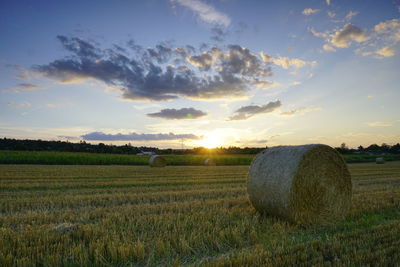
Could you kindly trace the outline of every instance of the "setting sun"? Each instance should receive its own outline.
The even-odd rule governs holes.
[[[207,148],[213,148],[217,147],[222,146],[223,140],[223,139],[218,133],[214,132],[212,133],[210,133],[205,136],[204,139],[200,140],[197,144],[200,146]]]

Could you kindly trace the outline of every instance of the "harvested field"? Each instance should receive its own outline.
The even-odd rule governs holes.
[[[0,165],[0,266],[31,266],[38,265],[49,266],[64,265],[71,266],[150,265],[202,265],[209,266],[244,265],[272,265],[285,266],[293,264],[376,265],[394,265],[400,262],[400,162],[388,162],[379,166],[374,163],[350,164],[349,168],[353,179],[353,196],[351,209],[347,218],[334,226],[313,226],[304,228],[273,217],[261,217],[249,203],[246,191],[246,179],[249,166],[218,166],[211,168],[203,166],[168,166],[164,168],[151,168],[147,166],[120,166]]]

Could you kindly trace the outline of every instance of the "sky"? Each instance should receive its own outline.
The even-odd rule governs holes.
[[[350,147],[366,146],[372,144],[394,144],[400,142],[400,0],[312,0],[308,1],[180,0],[157,0],[141,1],[129,0],[11,1],[3,0],[0,5],[0,137],[23,139],[59,140],[74,142],[84,141],[94,143],[131,144],[135,146],[155,146],[163,148],[179,148],[228,146],[255,147],[320,143],[336,146],[345,143]]]

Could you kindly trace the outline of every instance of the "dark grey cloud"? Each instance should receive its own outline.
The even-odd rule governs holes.
[[[159,112],[155,113],[152,113],[146,114],[150,117],[160,118],[167,119],[196,119],[207,115],[208,114],[200,110],[197,110],[193,108],[182,108],[180,109],[163,109]]]
[[[266,113],[270,113],[274,111],[276,109],[282,106],[281,102],[278,100],[276,101],[272,101],[264,105],[254,105],[244,106],[235,111],[235,113],[231,118],[230,116],[229,120],[244,120],[249,118],[257,114]]]
[[[64,36],[58,35],[57,38],[66,49],[70,51],[75,53],[78,57],[96,59],[100,57],[100,50],[90,43],[81,39],[82,38],[75,38],[77,37],[69,38]]]
[[[264,64],[259,57],[248,49],[238,45],[233,45],[218,47],[212,47],[205,51],[196,54],[198,50],[191,46],[174,47],[168,43],[159,44],[152,48],[145,49],[138,45],[132,40],[127,43],[127,48],[115,45],[108,49],[101,49],[97,44],[73,37],[58,36],[57,38],[66,50],[71,51],[71,56],[53,61],[44,65],[34,65],[32,69],[48,78],[63,82],[75,82],[87,79],[95,79],[120,90],[123,98],[134,100],[154,100],[158,101],[174,99],[181,97],[204,99],[242,97],[255,85],[255,81],[272,75],[268,62]],[[199,74],[199,70],[206,72],[206,74]]]
[[[186,139],[195,140],[202,139],[202,137],[197,136],[193,134],[176,134],[172,133],[164,134],[161,133],[157,134],[140,134],[136,133],[122,134],[121,133],[115,134],[108,134],[101,132],[92,132],[81,136],[84,140],[93,141],[134,141],[134,140],[138,141],[142,141],[173,140],[177,140]]]
[[[204,70],[206,71],[210,70],[214,63],[215,58],[212,52],[205,52],[199,55],[195,55],[190,57],[187,57],[187,61],[194,66],[198,67],[200,70]]]
[[[228,73],[238,74],[253,78],[258,77],[267,77],[272,75],[270,67],[264,67],[261,61],[257,56],[250,52],[248,48],[243,47],[239,45],[229,45],[226,53],[221,55],[221,67],[224,69],[221,71]]]

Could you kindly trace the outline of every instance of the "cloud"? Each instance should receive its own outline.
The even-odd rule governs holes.
[[[16,86],[19,88],[24,89],[28,91],[36,90],[41,88],[42,87],[33,84],[27,83],[21,83]]]
[[[372,56],[380,59],[394,56],[396,53],[396,49],[400,43],[400,19],[391,19],[393,20],[383,21],[375,25],[373,28],[366,31],[351,23],[345,24],[342,28],[331,31],[322,32],[318,32],[311,28],[309,30],[310,34],[316,37],[323,38],[326,42],[323,46],[323,51],[335,51],[335,48],[346,48],[350,47],[353,41],[359,44],[357,49],[355,49],[355,53],[365,56]],[[358,14],[357,12],[350,11],[345,18],[349,19]]]
[[[336,13],[331,11],[328,11],[327,13],[330,18],[334,18],[336,15]]]
[[[392,126],[392,123],[388,122],[377,121],[373,122],[368,122],[367,125],[371,127],[387,127]]]
[[[384,47],[376,51],[376,55],[377,54],[383,57],[391,57],[395,55],[396,53],[395,54],[395,49],[392,47],[387,46],[385,47]]]
[[[393,19],[387,21],[381,22],[374,26],[374,29],[379,38],[383,40],[384,42],[394,44],[399,44],[400,40],[400,19]]]
[[[272,63],[285,69],[287,69],[291,67],[300,68],[301,68],[307,65],[307,64],[311,64],[312,65],[317,63],[315,61],[311,62],[307,62],[303,60],[295,58],[281,57],[273,57],[264,52],[261,52],[260,55],[264,63]]]
[[[374,30],[379,33],[386,33],[394,31],[397,32],[399,27],[400,27],[400,20],[398,19],[394,19],[382,22],[381,22],[374,26]]]
[[[308,16],[313,14],[319,12],[319,9],[317,9],[307,8],[303,10],[302,13],[304,15]]]
[[[193,66],[197,67],[201,70],[205,70],[206,71],[211,69],[217,59],[216,50],[210,50],[212,51],[203,52],[203,53],[199,55],[195,55],[190,57],[187,57],[186,60]],[[218,52],[219,53],[220,53],[219,49]]]
[[[140,134],[136,133],[122,134],[121,133],[115,134],[108,134],[101,132],[92,132],[81,136],[84,140],[93,141],[135,141],[133,140],[139,141],[143,141],[174,140],[187,139],[194,140],[198,140],[203,138],[192,134],[176,134],[172,133],[164,134],[161,133],[157,134]]]
[[[366,41],[369,39],[363,30],[353,24],[349,23],[345,25],[344,26],[344,27],[333,34],[331,41],[330,41],[333,46],[340,48],[345,48],[350,46],[351,42],[351,41],[355,41],[359,43]]]
[[[326,51],[334,51],[334,47],[341,48],[346,48],[350,46],[353,40],[358,43],[362,43],[370,39],[370,36],[366,35],[365,31],[353,24],[349,23],[344,25],[341,29],[339,29],[329,32],[330,31],[324,32],[318,32],[311,28],[309,30],[310,34],[313,36],[325,39],[326,43],[322,48]]]
[[[34,78],[31,72],[23,67],[19,65],[15,64],[7,64],[5,67],[16,70],[17,72],[17,73],[14,77],[19,80],[25,81],[29,81],[33,79]]]
[[[20,83],[15,86],[10,88],[4,89],[5,92],[9,92],[18,93],[25,91],[33,91],[43,89],[43,88],[34,84],[28,83]]]
[[[254,83],[255,87],[262,89],[267,88],[274,87],[280,84],[276,82],[267,81],[258,79],[254,79]]]
[[[321,108],[317,107],[313,108],[303,108],[295,109],[279,113],[281,114],[279,115],[286,116],[303,115],[306,113],[314,111],[321,110]]]
[[[329,37],[329,33],[323,32],[318,32],[313,29],[314,28],[309,28],[308,30],[309,32],[312,36],[321,38],[328,39]]]
[[[11,108],[19,108],[17,109],[23,108],[27,108],[31,106],[31,103],[24,101],[19,103],[11,101],[12,102],[7,102],[6,105]]]
[[[128,42],[129,52],[123,52],[128,49],[101,49],[93,44],[79,38],[70,38],[63,36],[57,36],[66,50],[70,51],[74,55],[62,59],[58,59],[44,65],[36,65],[32,67],[33,71],[51,79],[64,83],[77,83],[92,79],[103,82],[108,86],[120,90],[123,98],[133,100],[150,100],[159,101],[175,99],[179,97],[198,99],[215,99],[244,97],[258,79],[269,77],[272,73],[268,64],[263,63],[261,59],[247,48],[237,45],[232,45],[209,48],[199,54],[195,54],[198,50],[191,46],[173,47],[167,44],[160,44],[152,48],[144,49],[133,42]],[[199,70],[206,73],[199,73]]]
[[[264,105],[258,106],[260,105],[255,105],[243,106],[234,112],[237,113],[228,119],[230,120],[245,120],[257,114],[268,113],[270,113],[282,106],[281,102],[279,100],[275,101],[272,101]]]
[[[367,46],[362,47],[356,50],[356,52],[364,56],[372,56],[381,59],[394,56],[396,53],[396,49],[400,43],[400,19],[391,19],[393,20],[384,21],[377,24],[373,27],[373,31],[371,34],[371,39]]]
[[[214,7],[199,0],[171,0],[171,2],[180,4],[180,5],[185,7],[189,9],[195,13],[201,20],[207,23],[222,25],[226,27],[230,25],[231,21],[231,20],[228,15],[225,14],[216,10]]]
[[[156,118],[171,119],[196,119],[207,115],[208,114],[200,110],[197,110],[193,108],[182,108],[180,109],[163,109],[159,112],[155,113],[151,113],[147,114],[147,116]]]
[[[276,65],[277,65],[285,69],[287,69],[290,67],[300,68],[306,65],[307,63],[301,59],[284,57],[280,57],[278,58],[274,58],[272,62]]]
[[[329,6],[331,4],[331,0],[325,0],[326,4]]]
[[[218,42],[223,42],[225,39],[228,33],[228,32],[221,27],[220,26],[216,26],[210,29],[212,34],[211,39]]]
[[[74,136],[62,135],[58,135],[57,138],[67,140],[78,140],[81,138]]]
[[[337,50],[328,44],[324,44],[323,46],[323,50],[328,51],[330,51],[333,52]]]
[[[346,20],[350,21],[353,17],[359,14],[359,12],[350,11],[350,13],[349,11],[345,17],[345,21]]]

